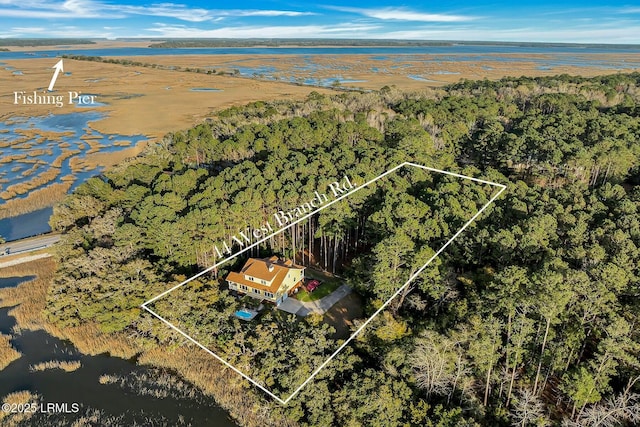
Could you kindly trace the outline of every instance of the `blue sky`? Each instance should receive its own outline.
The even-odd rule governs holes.
[[[499,0],[410,2],[373,0],[361,3],[327,0],[308,3],[296,1],[260,0],[248,1],[238,0],[230,2],[165,0],[136,2],[129,0],[0,0],[0,37],[89,37],[112,38],[122,37],[191,38],[334,38],[517,41],[607,43],[640,43],[640,1],[603,3],[589,0],[556,1],[542,0],[503,1]]]

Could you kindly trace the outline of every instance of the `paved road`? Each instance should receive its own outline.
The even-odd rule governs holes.
[[[287,299],[278,306],[280,310],[304,317],[312,313],[324,314],[327,311],[335,304],[351,292],[351,288],[344,284],[330,294],[316,301],[310,302],[303,302],[291,297]]]
[[[14,241],[6,243],[0,245],[0,261],[7,255],[11,255],[25,253],[49,247],[56,243],[60,240],[60,235],[56,234],[46,234],[44,235],[38,236],[31,238]],[[6,254],[7,247],[9,250],[9,254]]]

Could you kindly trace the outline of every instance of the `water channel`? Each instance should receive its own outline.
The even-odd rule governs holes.
[[[110,420],[111,425],[185,425],[223,427],[237,426],[223,409],[216,405],[213,399],[198,392],[191,398],[175,397],[158,398],[140,394],[130,389],[124,389],[118,384],[101,384],[99,378],[104,375],[137,378],[156,375],[158,370],[136,365],[134,362],[106,355],[89,356],[80,354],[70,342],[58,339],[43,331],[22,330],[18,334],[14,334],[15,318],[8,314],[9,308],[0,308],[0,334],[13,334],[12,346],[23,355],[0,372],[0,398],[14,392],[26,390],[40,396],[39,403],[66,403],[69,409],[73,403],[79,404],[79,411],[75,413],[42,414],[37,412],[29,421],[30,425],[70,425],[72,421],[95,410],[100,411],[100,420]],[[53,360],[60,361],[80,361],[81,367],[71,373],[60,369],[47,369],[43,371],[32,372],[30,366]],[[26,280],[30,280],[32,276],[24,278],[0,278],[0,289],[15,286]]]

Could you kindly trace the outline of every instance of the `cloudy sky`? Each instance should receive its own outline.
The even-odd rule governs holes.
[[[533,0],[511,1],[498,0],[407,2],[388,0],[371,0],[363,3],[325,0],[309,3],[293,1],[266,0],[218,2],[214,1],[136,2],[129,0],[0,0],[0,37],[95,37],[106,38],[129,37],[185,38],[335,38],[515,41],[613,43],[640,43],[640,0],[621,2],[614,0],[608,4],[587,0]]]

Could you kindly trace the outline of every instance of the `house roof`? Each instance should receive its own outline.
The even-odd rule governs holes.
[[[275,294],[289,271],[293,269],[304,270],[305,267],[294,264],[291,260],[282,260],[275,256],[263,259],[249,258],[239,273],[237,272],[231,272],[227,275],[226,280],[253,288],[273,293]],[[245,279],[245,275],[253,277],[258,280],[264,280],[272,283],[269,285],[264,285],[251,281]]]

